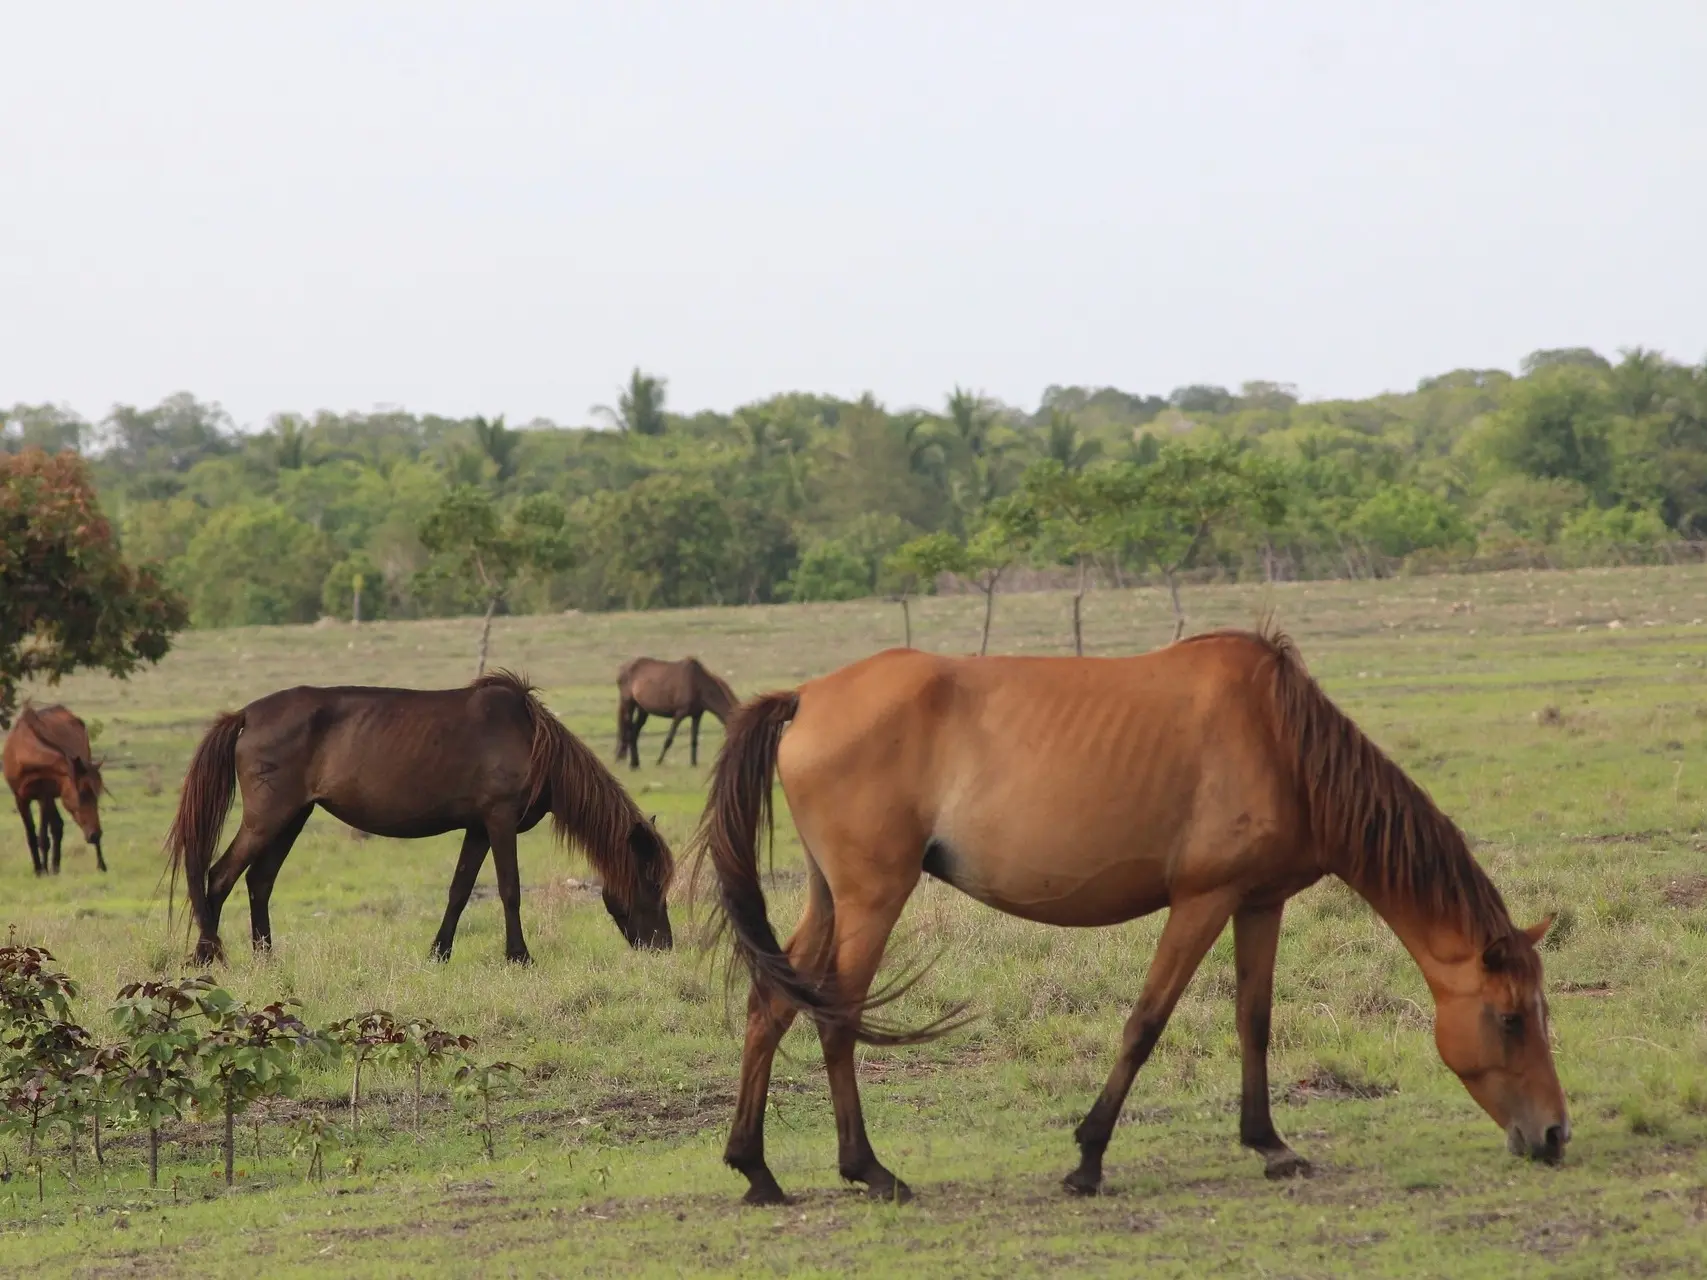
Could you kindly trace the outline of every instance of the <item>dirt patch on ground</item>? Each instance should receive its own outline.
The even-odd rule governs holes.
[[[601,1099],[588,1110],[587,1117],[614,1135],[641,1139],[678,1138],[725,1126],[729,1121],[736,1101],[733,1092],[718,1090],[702,1092],[665,1094],[641,1092],[611,1095]]]
[[[1600,845],[1641,844],[1675,837],[1676,833],[1671,828],[1661,828],[1640,831],[1574,835],[1567,838],[1574,844]]]
[[[1702,906],[1707,900],[1707,874],[1697,873],[1674,879],[1668,882],[1661,891],[1663,898],[1668,905],[1679,908],[1690,909]]]
[[[1290,1085],[1282,1093],[1282,1100],[1295,1105],[1316,1101],[1368,1100],[1387,1096],[1396,1092],[1396,1087],[1379,1082],[1350,1076],[1334,1068],[1319,1065],[1306,1076]]]

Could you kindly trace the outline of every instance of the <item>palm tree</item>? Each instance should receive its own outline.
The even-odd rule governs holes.
[[[607,419],[622,432],[653,436],[664,434],[666,426],[664,409],[667,379],[644,373],[639,367],[635,367],[626,386],[620,391],[616,410],[603,405],[593,405],[592,412]]]
[[[1101,453],[1101,446],[1097,441],[1085,439],[1072,415],[1057,409],[1051,409],[1047,429],[1045,456],[1058,462],[1069,472],[1080,472]]]
[[[471,427],[479,449],[496,465],[499,481],[507,480],[513,472],[515,450],[519,442],[520,433],[505,426],[503,414],[493,419],[477,416],[471,420]]]

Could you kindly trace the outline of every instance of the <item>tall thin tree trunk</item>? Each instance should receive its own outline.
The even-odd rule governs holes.
[[[100,1113],[97,1109],[92,1116],[92,1128],[94,1152],[98,1165],[104,1168],[104,1155],[101,1142],[101,1136]]]
[[[904,622],[904,644],[906,648],[912,648],[909,601],[907,595],[903,595],[898,599],[903,612]]]
[[[1087,569],[1085,561],[1081,556],[1078,561],[1078,570],[1077,589],[1073,598],[1072,615],[1073,637],[1076,656],[1083,657],[1081,608],[1087,585],[1086,579]]]
[[[1175,616],[1175,629],[1172,641],[1177,642],[1181,637],[1185,628],[1185,617],[1183,612],[1175,570],[1170,568],[1163,571],[1169,588],[1171,601]]]
[[[358,1056],[354,1068],[350,1101],[350,1109],[352,1133],[359,1132],[359,1093],[360,1079],[363,1063],[362,1058]]]
[[[997,583],[993,580],[983,588],[986,599],[986,608],[984,614],[979,655],[986,656],[987,648],[991,627],[994,597]]]
[[[148,1152],[149,1184],[151,1188],[158,1187],[159,1143],[159,1128],[151,1125],[148,1134]]]
[[[499,599],[494,595],[489,601],[484,617],[478,649],[476,680],[482,676],[486,666],[489,649],[489,642],[493,616]]]

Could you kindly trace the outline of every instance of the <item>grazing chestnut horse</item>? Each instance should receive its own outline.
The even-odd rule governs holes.
[[[1168,907],[1166,925],[1103,1092],[1075,1132],[1081,1159],[1065,1186],[1084,1195],[1100,1189],[1103,1156],[1125,1098],[1199,963],[1230,919],[1235,933],[1237,1023],[1243,1058],[1240,1141],[1262,1155],[1272,1178],[1308,1168],[1275,1131],[1266,1065],[1275,958],[1284,901],[1328,873],[1342,878],[1371,903],[1418,963],[1435,1000],[1439,1053],[1521,1154],[1557,1162],[1571,1133],[1553,1062],[1537,945],[1549,922],[1519,930],[1453,822],[1319,690],[1284,635],[1218,631],[1134,659],[948,658],[903,649],[881,653],[791,691],[758,697],[734,716],[696,843],[715,871],[735,952],[753,978],[734,1125],[724,1159],[749,1179],[748,1202],[773,1203],[783,1196],[764,1159],[762,1124],[774,1051],[795,1014],[803,1010],[817,1022],[832,1092],[842,1174],[885,1200],[911,1194],[872,1152],[862,1117],[854,1066],[855,1041],[896,1045],[943,1033],[942,1022],[908,1033],[872,1023],[868,993],[889,933],[923,872],[1013,916],[1061,926],[1109,926]],[[785,948],[772,931],[756,865],[759,830],[770,821],[773,770],[779,777],[804,848],[809,890],[804,916]]]
[[[221,909],[246,870],[254,948],[272,946],[268,901],[280,867],[316,804],[352,828],[388,837],[420,838],[460,829],[464,835],[444,918],[432,948],[435,959],[449,959],[457,924],[489,848],[493,855],[506,926],[506,958],[530,962],[521,927],[516,838],[550,814],[557,838],[578,842],[604,881],[604,905],[631,946],[668,949],[673,943],[665,896],[674,865],[668,847],[606,767],[542,705],[525,679],[497,671],[455,690],[424,691],[371,687],[291,687],[217,718],[196,750],[167,843],[174,883],[181,867],[199,936],[194,961],[202,965],[224,956],[218,934]],[[222,857],[210,864],[236,785],[244,801],[241,826]]]
[[[39,876],[50,871],[59,874],[64,825],[54,800],[62,802],[94,849],[99,871],[108,871],[102,852],[102,829],[97,800],[105,790],[100,763],[93,759],[86,727],[76,715],[60,704],[38,708],[26,704],[0,751],[0,763],[22,819],[35,873]],[[39,837],[29,809],[32,800],[40,805]]]
[[[690,764],[697,767],[697,749],[701,717],[708,711],[724,724],[739,701],[730,686],[693,656],[673,663],[639,656],[618,670],[619,706],[619,736],[616,759],[620,762],[627,754],[632,768],[639,769],[638,738],[648,715],[670,716],[671,724],[658,759],[661,766],[683,719],[690,719]]]

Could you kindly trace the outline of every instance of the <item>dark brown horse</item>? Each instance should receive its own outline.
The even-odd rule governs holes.
[[[1338,875],[1370,902],[1419,964],[1436,1003],[1435,1038],[1442,1057],[1521,1154],[1558,1161],[1571,1133],[1552,1058],[1538,944],[1548,923],[1519,930],[1453,822],[1320,691],[1282,635],[1224,631],[1130,659],[946,658],[908,650],[884,652],[789,692],[759,697],[734,716],[696,844],[714,867],[735,952],[753,978],[734,1125],[724,1158],[749,1179],[748,1201],[774,1202],[783,1196],[764,1159],[763,1120],[773,1052],[798,1010],[817,1021],[832,1091],[842,1175],[884,1198],[906,1198],[907,1188],[877,1160],[865,1131],[855,1075],[855,1042],[904,1043],[942,1033],[941,1024],[907,1033],[874,1025],[868,993],[890,931],[923,873],[1013,916],[1065,926],[1107,926],[1168,907],[1167,922],[1105,1088],[1076,1132],[1081,1158],[1065,1185],[1087,1195],[1100,1189],[1103,1156],[1129,1088],[1204,955],[1231,919],[1235,944],[1237,1022],[1243,1057],[1240,1137],[1278,1178],[1308,1167],[1276,1133],[1270,1110],[1267,1058],[1274,964],[1284,902],[1326,874]],[[804,917],[785,948],[772,932],[758,874],[757,837],[769,820],[773,773],[779,777],[804,848],[809,891]]]
[[[619,714],[618,763],[627,755],[632,768],[639,769],[638,741],[640,732],[649,715],[670,716],[671,724],[658,759],[661,766],[683,719],[690,720],[690,764],[697,767],[697,749],[701,717],[708,712],[724,723],[739,701],[730,686],[693,656],[672,663],[641,656],[626,663],[618,672]]]
[[[94,849],[99,870],[107,871],[102,850],[102,827],[97,800],[105,790],[100,763],[92,757],[86,725],[74,714],[59,704],[39,708],[26,704],[0,751],[0,764],[23,821],[35,874],[60,871],[64,824],[54,801],[62,802]],[[31,801],[40,805],[39,836],[30,812]]]
[[[271,947],[268,900],[281,865],[316,804],[347,825],[377,835],[415,839],[460,829],[464,834],[446,912],[432,949],[436,959],[448,959],[461,913],[490,848],[505,916],[507,959],[529,962],[521,925],[516,839],[550,814],[557,838],[578,842],[604,881],[604,905],[632,947],[670,948],[672,936],[665,897],[674,866],[666,844],[605,766],[543,706],[523,678],[497,671],[456,690],[426,691],[365,687],[298,687],[271,694],[217,720],[202,740],[186,776],[168,846],[174,882],[181,866],[199,936],[194,960],[205,964],[223,955],[218,933],[221,909],[246,870],[254,947]],[[242,825],[222,857],[209,867],[236,785],[243,795]]]

